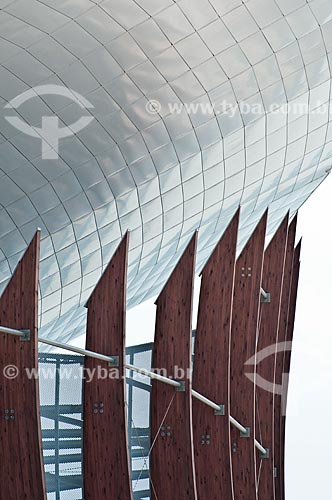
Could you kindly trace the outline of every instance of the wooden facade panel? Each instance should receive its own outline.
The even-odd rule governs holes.
[[[0,393],[0,480],[1,498],[6,499],[46,500],[44,468],[42,453],[40,418],[39,389],[38,381],[35,377],[29,378],[26,370],[38,369],[38,279],[40,244],[40,233],[37,232],[16,269],[0,300],[0,325],[19,330],[26,329],[30,330],[30,341],[23,341],[18,337],[6,334],[0,334],[0,372],[1,376]],[[5,366],[12,365],[18,368],[18,376],[11,380],[3,376]]]
[[[197,491],[199,500],[220,500],[222,491],[222,500],[232,500],[232,479],[230,450],[229,395],[230,344],[231,322],[231,316],[234,288],[234,279],[239,213],[237,212],[204,268],[202,274],[197,326],[195,340],[195,350],[193,380],[193,388],[200,393],[211,400],[225,406],[225,416],[215,415],[214,410],[197,400],[193,398],[193,427]]]
[[[272,351],[269,356],[257,363],[256,370],[257,376],[256,395],[257,410],[256,427],[256,439],[269,449],[269,459],[261,459],[257,451],[258,500],[273,500],[274,496],[273,479],[274,472],[272,455],[273,451],[273,405],[274,395],[272,391],[264,388],[264,382],[273,383],[275,366],[274,361],[275,346],[278,338],[279,319],[281,298],[286,251],[288,228],[288,214],[274,236],[264,254],[264,260],[262,280],[262,288],[271,294],[271,303],[261,303],[259,331],[257,349],[258,353],[270,347]]]
[[[89,357],[85,358],[85,368],[91,374],[95,374],[91,382],[85,381],[84,386],[84,496],[85,500],[94,500],[99,499],[130,500],[132,496],[131,480],[127,430],[127,414],[125,406],[125,325],[127,260],[129,236],[127,232],[90,298],[87,304],[88,312],[86,342],[86,349],[107,355],[119,357],[119,367],[111,370],[114,375],[103,378],[97,376],[99,370],[107,370],[103,373],[109,373],[111,369],[106,362]]]
[[[239,430],[231,428],[231,446],[234,496],[234,500],[257,500],[256,454],[254,445],[255,413],[255,385],[246,377],[245,362],[255,355],[260,301],[260,296],[267,214],[265,213],[238,259],[236,263],[233,310],[231,335],[230,370],[230,411],[233,417],[245,427],[250,428],[250,437],[240,437]]]
[[[294,327],[298,287],[300,267],[301,240],[296,247],[294,252],[291,287],[288,313],[286,341],[291,343],[293,340]],[[285,393],[283,403],[283,410],[281,417],[280,444],[281,449],[280,451],[281,461],[280,480],[281,498],[285,498],[285,449],[286,427],[286,420],[288,382],[287,377],[284,381],[285,387]],[[292,351],[284,351],[283,374],[289,376],[291,364],[291,355]]]
[[[288,230],[287,245],[284,270],[284,275],[281,300],[279,325],[277,342],[280,343],[287,341],[288,315],[291,291],[292,274],[295,240],[297,221],[297,216],[292,221]],[[282,500],[283,490],[281,487],[281,471],[284,467],[283,458],[281,455],[281,422],[283,410],[283,398],[281,394],[274,394],[273,409],[273,416],[272,425],[274,426],[273,441],[273,454],[274,480],[274,494],[276,500]],[[275,385],[282,388],[284,381],[283,371],[284,357],[284,352],[278,352],[275,357]]]
[[[173,497],[179,500],[197,500],[193,446],[192,419],[191,375],[192,361],[192,303],[197,233],[195,233],[189,244],[156,302],[157,307],[155,337],[152,365],[154,369],[162,369],[167,376],[182,380],[185,384],[185,392],[177,392],[174,388],[159,381],[152,381],[151,410],[151,439],[153,444],[150,459],[151,496],[152,500],[168,500]]]

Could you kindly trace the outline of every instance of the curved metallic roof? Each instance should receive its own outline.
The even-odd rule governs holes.
[[[332,129],[330,124],[332,24],[332,6],[330,0],[157,0],[0,0],[0,281],[3,288],[37,227],[42,228],[41,295],[41,321],[45,334],[65,338],[80,333],[85,317],[82,307],[125,231],[131,229],[128,301],[132,306],[159,292],[193,231],[200,227],[198,269],[205,262],[238,205],[242,205],[240,247],[244,243],[264,210],[269,206],[269,233],[273,232],[289,208],[293,214],[325,177],[330,168],[332,152]],[[62,127],[73,127],[71,136],[60,140],[58,147],[49,140],[43,152],[37,131],[52,116],[57,116]],[[44,87],[69,89],[80,94],[91,106],[82,106],[65,96],[39,93]],[[19,117],[21,121],[35,127],[34,138],[16,128],[8,117]],[[83,116],[91,117],[91,122],[75,134],[73,124]],[[21,95],[33,97],[16,107],[10,101]]]

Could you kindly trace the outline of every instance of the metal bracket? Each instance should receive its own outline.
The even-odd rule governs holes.
[[[263,459],[269,459],[270,457],[270,452],[269,448],[266,448],[265,451],[265,453],[260,452],[260,458]]]
[[[219,405],[220,410],[214,410],[214,414],[216,415],[223,416],[225,415],[225,405],[223,404],[224,405]]]
[[[175,388],[177,392],[185,392],[186,390],[185,381],[176,381],[181,385]]]
[[[265,292],[265,295],[261,294],[261,302],[264,303],[271,303],[271,293],[269,292]]]
[[[278,476],[278,471],[277,467],[274,467],[274,478],[277,478]]]
[[[119,356],[112,356],[113,360],[108,362],[108,366],[111,367],[119,367]]]
[[[104,412],[104,403],[102,402],[100,403],[94,403],[93,406],[93,413],[96,414],[103,414]]]
[[[30,331],[29,329],[22,329],[21,331],[23,334],[24,335],[20,337],[20,341],[29,341],[31,340]]]
[[[246,427],[246,432],[244,433],[245,432],[240,432],[240,437],[243,438],[250,438],[251,432],[251,431],[250,427]]]

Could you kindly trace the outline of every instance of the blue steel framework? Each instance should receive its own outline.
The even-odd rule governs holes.
[[[83,415],[81,371],[84,365],[84,357],[72,355],[52,354],[39,354],[41,409],[41,416],[43,449],[46,477],[46,483],[48,498],[54,500],[81,500],[83,496],[83,478],[82,474],[83,452]],[[150,379],[128,372],[127,385],[128,427],[130,452],[132,463],[133,499],[137,500],[150,498],[149,479],[149,464],[147,458],[150,446],[150,434],[148,410],[151,388]],[[126,352],[127,363],[134,364],[143,368],[151,368],[151,361],[152,343],[128,348]]]

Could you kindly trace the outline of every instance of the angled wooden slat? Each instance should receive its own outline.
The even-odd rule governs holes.
[[[151,481],[151,499],[156,500],[168,500],[173,497],[179,500],[197,500],[193,451],[191,378],[192,356],[192,302],[197,234],[196,232],[189,244],[156,302],[157,306],[155,337],[153,352],[153,369],[162,369],[167,376],[182,380],[185,384],[185,392],[178,392],[172,387],[157,381],[152,381],[151,412],[151,430],[152,448],[150,461]],[[176,372],[176,368],[180,369],[183,373]]]
[[[39,387],[37,377],[27,377],[27,370],[38,370],[38,280],[40,245],[40,232],[38,231],[30,244],[0,299],[0,325],[18,330],[29,329],[31,337],[29,341],[23,341],[18,337],[6,334],[0,334],[0,444],[0,480],[1,498],[7,499],[46,500],[44,467],[43,463],[40,418]],[[5,367],[11,365],[17,367],[18,371],[17,377],[11,380],[3,376]]]
[[[293,341],[296,307],[300,268],[301,240],[296,247],[294,252],[291,287],[288,313],[287,330],[286,339],[288,343]],[[286,421],[287,417],[286,413],[287,407],[288,381],[287,377],[284,381],[286,385],[283,406],[284,406],[281,418],[280,443],[281,450],[280,451],[281,460],[280,481],[281,498],[285,499],[285,449],[286,427]],[[289,376],[291,365],[291,350],[284,352],[283,369],[283,375]]]
[[[255,355],[260,301],[260,295],[267,213],[265,213],[241,254],[238,258],[236,264],[231,339],[230,411],[233,417],[245,427],[250,428],[250,437],[240,437],[239,430],[231,428],[231,445],[233,478],[234,500],[256,500],[257,496],[256,491],[257,484],[256,469],[256,453],[254,444],[255,414],[255,386],[246,376],[245,362]]]
[[[125,406],[125,325],[127,260],[129,236],[127,232],[91,296],[87,304],[88,311],[86,343],[86,349],[106,355],[119,357],[119,367],[112,370],[113,375],[102,378],[98,377],[98,370],[108,374],[111,370],[107,363],[87,356],[85,362],[85,370],[89,370],[90,374],[96,373],[90,383],[84,382],[84,424],[83,428],[84,456],[84,500],[94,500],[99,499],[130,500],[132,496],[127,431],[127,414]]]
[[[293,261],[295,238],[297,222],[297,215],[292,221],[288,230],[287,245],[285,261],[283,284],[280,308],[280,313],[278,335],[277,342],[280,343],[287,341],[288,314],[290,299]],[[274,431],[273,434],[273,450],[274,484],[274,496],[275,500],[281,500],[282,495],[280,478],[281,470],[283,467],[283,459],[281,456],[281,429],[280,425],[283,411],[282,407],[284,399],[282,394],[274,394],[273,405],[273,418],[272,423]],[[274,382],[276,387],[282,387],[284,382],[283,370],[284,352],[280,352],[275,354],[275,377]]]
[[[229,396],[229,376],[231,317],[234,288],[234,281],[239,215],[239,210],[229,225],[203,270],[201,284],[197,326],[195,340],[195,350],[193,381],[193,388],[200,393],[211,400],[225,406],[225,416],[216,415],[212,409],[196,399],[193,400],[193,426],[197,491],[199,500],[220,500],[222,491],[222,500],[232,500],[232,478],[230,449]]]
[[[288,228],[288,214],[274,236],[264,254],[264,260],[262,280],[263,289],[269,292],[271,296],[271,302],[261,304],[259,332],[257,349],[258,353],[269,348],[271,353],[256,365],[257,382],[256,387],[256,401],[257,405],[256,426],[256,439],[269,449],[269,459],[261,459],[258,451],[257,456],[258,492],[258,500],[272,500],[274,496],[273,481],[273,461],[272,457],[273,449],[273,403],[274,395],[272,390],[267,390],[265,381],[273,385],[275,367],[274,358],[278,336],[280,309],[287,240]]]

